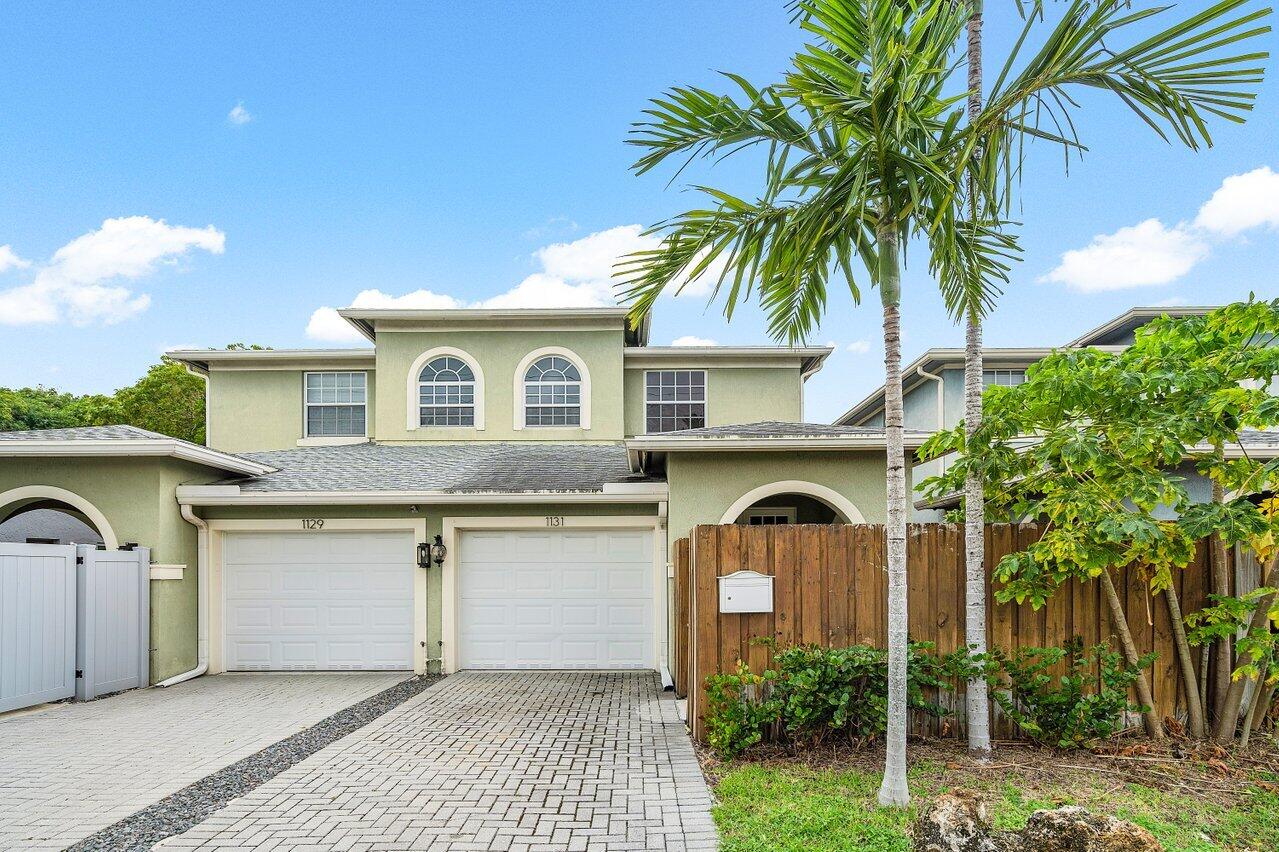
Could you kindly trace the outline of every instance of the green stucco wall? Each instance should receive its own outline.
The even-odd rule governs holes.
[[[378,380],[376,437],[379,442],[505,440],[578,441],[617,441],[623,437],[623,410],[622,395],[623,331],[617,330],[559,330],[537,331],[496,330],[379,332],[376,350]],[[589,371],[591,380],[591,420],[589,429],[556,427],[515,429],[515,373],[521,360],[531,351],[545,347],[564,347],[576,354]],[[415,360],[423,353],[437,347],[451,347],[468,353],[482,370],[484,381],[485,429],[432,427],[408,430],[409,372]]]
[[[196,623],[197,585],[195,528],[182,519],[175,497],[176,485],[186,482],[208,482],[214,472],[206,468],[167,458],[136,458],[102,459],[73,458],[23,459],[0,459],[0,492],[23,486],[51,486],[71,491],[94,505],[106,518],[120,543],[134,542],[151,548],[152,562],[186,565],[182,580],[152,580],[150,608],[151,654],[151,680],[158,681],[191,668],[196,664]],[[9,516],[14,506],[0,506],[0,518]]]
[[[771,420],[787,422],[802,421],[802,385],[799,365],[789,367],[675,367],[671,369],[704,369],[707,374],[707,426],[742,424]],[[627,436],[645,434],[645,373],[654,368],[626,368],[625,373],[625,427]]]
[[[469,505],[422,505],[419,513],[410,512],[408,506],[320,506],[298,507],[277,506],[251,507],[205,507],[199,511],[200,516],[208,519],[377,518],[426,518],[428,539],[442,532],[444,517],[524,516],[646,516],[656,514],[656,505],[599,504]],[[442,632],[442,571],[431,567],[427,582],[427,643],[430,657],[439,658]]]
[[[800,480],[828,487],[845,497],[858,507],[868,523],[884,523],[886,519],[886,464],[883,450],[849,452],[785,452],[673,453],[668,457],[669,504],[668,537],[671,543],[688,535],[693,526],[704,524],[718,524],[724,512],[739,498],[755,488],[783,480]]]
[[[214,449],[235,453],[294,448],[303,436],[303,391],[305,370],[214,370],[208,375],[208,427],[207,444]],[[375,435],[376,379],[374,371],[348,368],[340,371],[367,373],[366,429],[369,436]]]

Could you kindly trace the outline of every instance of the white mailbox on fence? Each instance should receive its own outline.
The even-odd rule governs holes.
[[[741,570],[728,575],[718,577],[719,589],[719,612],[724,613],[759,613],[772,612],[774,608],[773,601],[773,576],[749,570]]]

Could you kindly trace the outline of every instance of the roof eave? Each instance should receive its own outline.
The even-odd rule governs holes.
[[[321,505],[492,504],[496,503],[521,504],[554,503],[656,504],[668,500],[668,492],[663,483],[641,483],[643,488],[615,487],[622,484],[607,484],[603,490],[577,491],[530,491],[526,492],[415,490],[382,491],[243,491],[237,486],[178,486],[177,499],[180,504],[198,506],[247,505]]]
[[[169,457],[240,475],[258,476],[277,472],[277,468],[241,457],[173,440],[123,438],[119,439],[83,439],[0,441],[0,457]]]

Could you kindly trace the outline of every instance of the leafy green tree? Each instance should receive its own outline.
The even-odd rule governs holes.
[[[144,377],[134,384],[117,392],[115,399],[121,422],[197,443],[204,443],[205,413],[205,381],[188,372],[182,364],[165,357],[160,364],[152,366]]]
[[[1163,594],[1169,611],[1194,733],[1204,734],[1205,719],[1173,575],[1193,561],[1198,540],[1216,534],[1225,542],[1260,546],[1279,534],[1279,516],[1261,510],[1260,500],[1279,485],[1279,460],[1253,459],[1244,451],[1218,452],[1217,447],[1241,448],[1249,430],[1279,428],[1279,399],[1268,390],[1271,378],[1279,374],[1279,302],[1240,302],[1198,317],[1157,319],[1138,330],[1135,343],[1118,354],[1091,349],[1057,351],[1029,369],[1025,384],[986,390],[982,426],[969,437],[962,426],[934,436],[921,452],[928,458],[956,451],[957,461],[942,475],[923,482],[924,492],[934,497],[962,489],[966,476],[976,468],[987,483],[985,499],[1001,515],[1041,520],[1044,533],[1029,549],[1003,557],[996,570],[998,601],[1029,601],[1036,609],[1069,580],[1099,580],[1123,653],[1131,666],[1140,660],[1110,572],[1131,565],[1142,571],[1153,595]],[[1194,502],[1181,473],[1189,463],[1232,496],[1220,502]],[[1135,684],[1141,704],[1154,706],[1145,674]],[[1233,735],[1240,702],[1217,722]],[[1153,736],[1161,731],[1158,718],[1148,711],[1145,724]]]
[[[81,425],[70,408],[75,401],[74,395],[59,392],[55,389],[39,386],[14,389],[0,388],[0,431],[15,431],[35,429],[64,428]]]
[[[1205,114],[1240,120],[1253,96],[1238,89],[1256,82],[1259,72],[1240,66],[1254,57],[1203,55],[1256,33],[1247,28],[1259,13],[1229,18],[1247,0],[1225,0],[1203,13],[1150,34],[1147,29],[1126,49],[1116,45],[1122,31],[1161,11],[1132,12],[1120,0],[1075,0],[1034,49],[1035,16],[989,92],[984,110],[969,122],[949,92],[955,88],[952,54],[967,21],[967,5],[949,0],[797,0],[796,20],[814,41],[797,53],[782,81],[760,88],[730,73],[734,95],[681,86],[654,100],[630,141],[646,150],[634,167],[644,173],[671,159],[718,158],[752,148],[765,154],[762,187],[752,198],[698,185],[704,204],[654,227],[663,242],[622,262],[622,294],[641,318],[667,287],[718,271],[714,295],[724,297],[729,318],[737,305],[756,297],[767,312],[773,336],[791,342],[803,340],[823,317],[832,273],[860,300],[857,264],[880,293],[884,334],[888,584],[889,716],[885,775],[878,800],[888,806],[909,802],[905,773],[906,711],[906,502],[900,342],[901,268],[910,244],[918,240],[949,304],[984,312],[1017,244],[996,212],[1005,208],[1023,141],[1032,137],[1072,147],[1067,114],[1076,107],[1067,90],[1078,85],[1114,92],[1156,130],[1195,144],[1206,137]],[[965,193],[977,193],[979,204],[968,203]]]

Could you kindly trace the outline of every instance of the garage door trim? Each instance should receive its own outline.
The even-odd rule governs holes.
[[[226,671],[225,644],[224,534],[235,532],[282,532],[315,535],[338,532],[411,532],[413,545],[427,541],[425,518],[336,518],[318,515],[310,518],[209,520],[210,539],[209,578],[209,672],[216,673]],[[426,670],[426,604],[427,598],[426,571],[414,566],[413,573],[413,669],[420,674]],[[415,561],[415,555],[408,553],[408,558]]]
[[[560,531],[575,529],[598,531],[648,529],[654,534],[652,575],[654,656],[649,665],[656,671],[667,650],[666,632],[667,586],[665,526],[664,519],[656,516],[548,516],[483,517],[444,517],[443,534],[448,551],[443,568],[443,605],[442,609],[443,667],[446,674],[458,671],[459,605],[460,586],[457,575],[457,562],[461,549],[461,533],[465,531],[488,530],[539,530]]]

